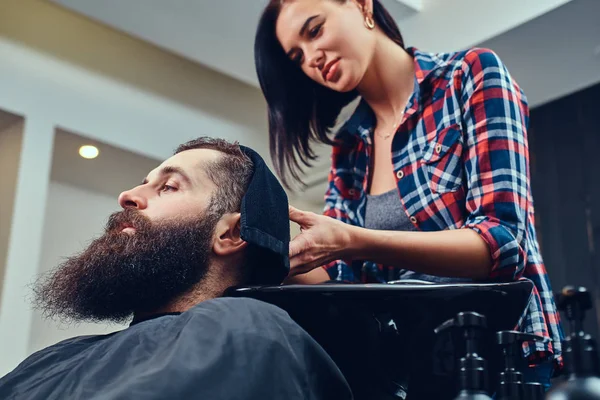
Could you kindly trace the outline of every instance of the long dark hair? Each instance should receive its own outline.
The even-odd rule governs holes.
[[[357,90],[345,93],[336,92],[317,83],[311,79],[296,65],[286,55],[276,36],[276,22],[282,7],[286,0],[270,0],[261,17],[257,29],[254,48],[256,69],[259,81],[268,106],[269,133],[270,151],[276,172],[286,187],[290,188],[289,176],[302,184],[303,166],[311,166],[311,162],[317,158],[311,147],[314,143],[334,144],[328,134],[334,125],[342,109],[358,96]],[[404,49],[404,42],[397,24],[379,0],[373,0],[373,17],[376,23],[388,37]],[[333,0],[342,3],[349,0]]]

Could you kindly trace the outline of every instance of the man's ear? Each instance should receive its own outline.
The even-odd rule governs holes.
[[[248,243],[241,238],[241,213],[225,213],[216,224],[214,235],[213,252],[219,256],[225,256],[232,255],[243,250],[247,245]]]

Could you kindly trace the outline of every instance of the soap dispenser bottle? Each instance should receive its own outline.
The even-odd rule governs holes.
[[[459,379],[458,386],[459,392],[455,400],[492,400],[487,391],[487,365],[486,360],[479,355],[477,351],[479,343],[483,338],[483,334],[487,331],[487,322],[485,316],[474,312],[461,312],[435,329],[436,334],[446,331],[452,330],[455,349],[459,347],[461,341],[464,341],[466,348],[466,352],[465,356],[461,357],[459,363]]]
[[[518,366],[522,363],[522,344],[526,341],[533,341],[542,342],[546,340],[544,337],[515,331],[501,331],[496,333],[495,342],[501,351],[504,364],[504,370],[499,374],[498,387],[495,398],[498,400],[544,400],[544,394],[543,387],[538,383],[525,383],[523,380],[523,375]]]
[[[558,384],[547,393],[546,400],[600,400],[600,375],[598,354],[595,340],[583,331],[583,322],[586,311],[592,308],[592,299],[590,293],[583,287],[566,286],[556,297],[557,307],[565,314],[570,326],[570,333],[562,343],[565,368],[567,376],[566,381]]]

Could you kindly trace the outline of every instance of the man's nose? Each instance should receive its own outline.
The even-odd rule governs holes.
[[[147,206],[147,199],[142,192],[142,188],[138,186],[138,187],[123,192],[119,195],[118,200],[119,204],[123,209],[128,208],[134,208],[140,210],[144,210]]]

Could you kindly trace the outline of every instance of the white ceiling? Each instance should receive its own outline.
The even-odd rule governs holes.
[[[216,1],[200,0],[49,0],[122,31],[255,86],[257,82],[253,60],[253,49],[254,35],[259,17],[268,0],[220,0]],[[468,47],[494,37],[571,1],[567,0],[485,0],[485,8],[480,0],[381,0],[397,21],[408,44],[432,51],[446,51]]]
[[[113,197],[116,205],[117,198],[120,193],[141,183],[150,171],[158,166],[163,161],[154,159],[118,148],[99,141],[90,139],[82,135],[58,128],[55,133],[52,159],[51,174],[52,180]],[[84,145],[92,145],[97,147],[100,153],[96,159],[87,160],[78,155],[79,148]]]
[[[597,19],[600,14],[600,0],[485,0],[486,9],[479,0],[382,0],[397,21],[408,44],[429,51],[451,51],[475,45],[490,48],[497,52],[525,91],[532,107],[548,102],[600,81],[600,24]],[[266,0],[168,0],[48,0],[135,37],[257,87],[253,58],[253,40],[257,22]],[[310,173],[306,180],[315,184],[302,196],[321,205],[326,186],[325,180],[328,168],[328,149],[324,148],[322,152],[325,156]]]

